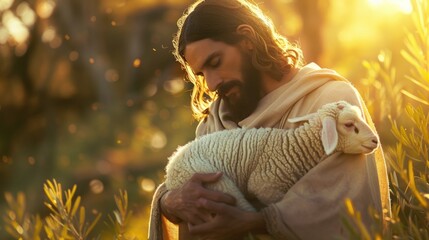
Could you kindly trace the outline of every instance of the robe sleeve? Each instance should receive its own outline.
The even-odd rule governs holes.
[[[178,239],[178,226],[170,221],[166,218],[165,218],[161,212],[160,201],[163,195],[168,191],[166,188],[163,182],[156,190],[153,196],[152,200],[150,216],[148,231],[148,240],[162,240],[166,239],[170,240],[174,240]]]
[[[384,208],[389,208],[388,197],[388,186],[382,183],[387,181],[387,174],[377,171],[377,164],[382,165],[386,164],[380,147],[375,153],[368,155],[354,155],[339,153],[333,154],[307,173],[287,192],[282,200],[276,203],[272,204],[261,210],[265,219],[268,232],[277,239],[332,239],[340,237],[347,237],[347,230],[342,228],[342,222],[344,206],[344,201],[347,197],[352,200],[356,209],[361,212],[363,223],[367,226],[373,224],[368,212],[370,206],[381,213]],[[310,112],[314,111],[324,104],[340,100],[344,100],[359,106],[365,112],[365,108],[358,93],[349,83],[339,82],[333,82],[323,89],[314,93],[297,105],[301,107],[308,106]],[[369,115],[365,114],[367,122],[372,122]],[[384,197],[381,193],[386,193]]]

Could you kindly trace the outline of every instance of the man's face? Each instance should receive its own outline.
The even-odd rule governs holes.
[[[218,92],[219,97],[223,99],[234,116],[234,120],[239,121],[251,114],[255,109],[260,98],[260,85],[261,79],[259,71],[255,69],[251,63],[250,57],[243,52],[239,47],[216,41],[209,39],[204,39],[188,44],[185,50],[185,56],[186,60],[196,75],[203,76],[207,83],[209,90]]]

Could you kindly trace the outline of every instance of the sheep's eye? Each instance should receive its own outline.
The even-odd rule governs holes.
[[[350,128],[354,126],[354,124],[352,123],[347,123],[344,125],[348,128]]]

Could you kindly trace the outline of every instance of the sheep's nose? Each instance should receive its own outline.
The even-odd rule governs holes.
[[[378,140],[379,139],[375,138],[371,140],[373,141],[372,142],[377,145],[378,145]]]

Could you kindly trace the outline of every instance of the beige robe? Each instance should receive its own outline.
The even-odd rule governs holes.
[[[346,236],[346,231],[342,226],[341,219],[343,212],[344,200],[349,197],[353,202],[357,210],[361,212],[364,223],[370,226],[371,220],[368,214],[368,207],[372,207],[381,213],[386,208],[385,214],[390,214],[390,201],[388,191],[388,183],[385,163],[381,147],[372,155],[350,155],[338,153],[332,155],[311,170],[304,176],[287,192],[282,200],[266,207],[261,210],[265,219],[268,232],[276,239],[293,239],[297,237],[301,239],[332,239],[338,236]],[[199,125],[196,131],[197,137],[206,134],[216,131],[241,127],[270,127],[287,129],[298,127],[290,123],[286,119],[305,115],[314,112],[324,104],[340,100],[344,100],[361,107],[368,123],[373,126],[372,121],[360,96],[356,89],[345,79],[332,70],[322,69],[315,64],[311,63],[302,68],[292,80],[265,96],[259,103],[255,111],[248,117],[237,124],[228,120],[228,114],[222,101],[218,100],[212,104],[208,118]],[[166,236],[167,232],[177,234],[177,230],[167,231],[169,224],[161,224],[161,216],[159,208],[159,199],[166,190],[162,184],[154,194],[150,224],[149,235],[150,239],[175,239],[177,236]],[[169,221],[164,218],[164,223]]]

